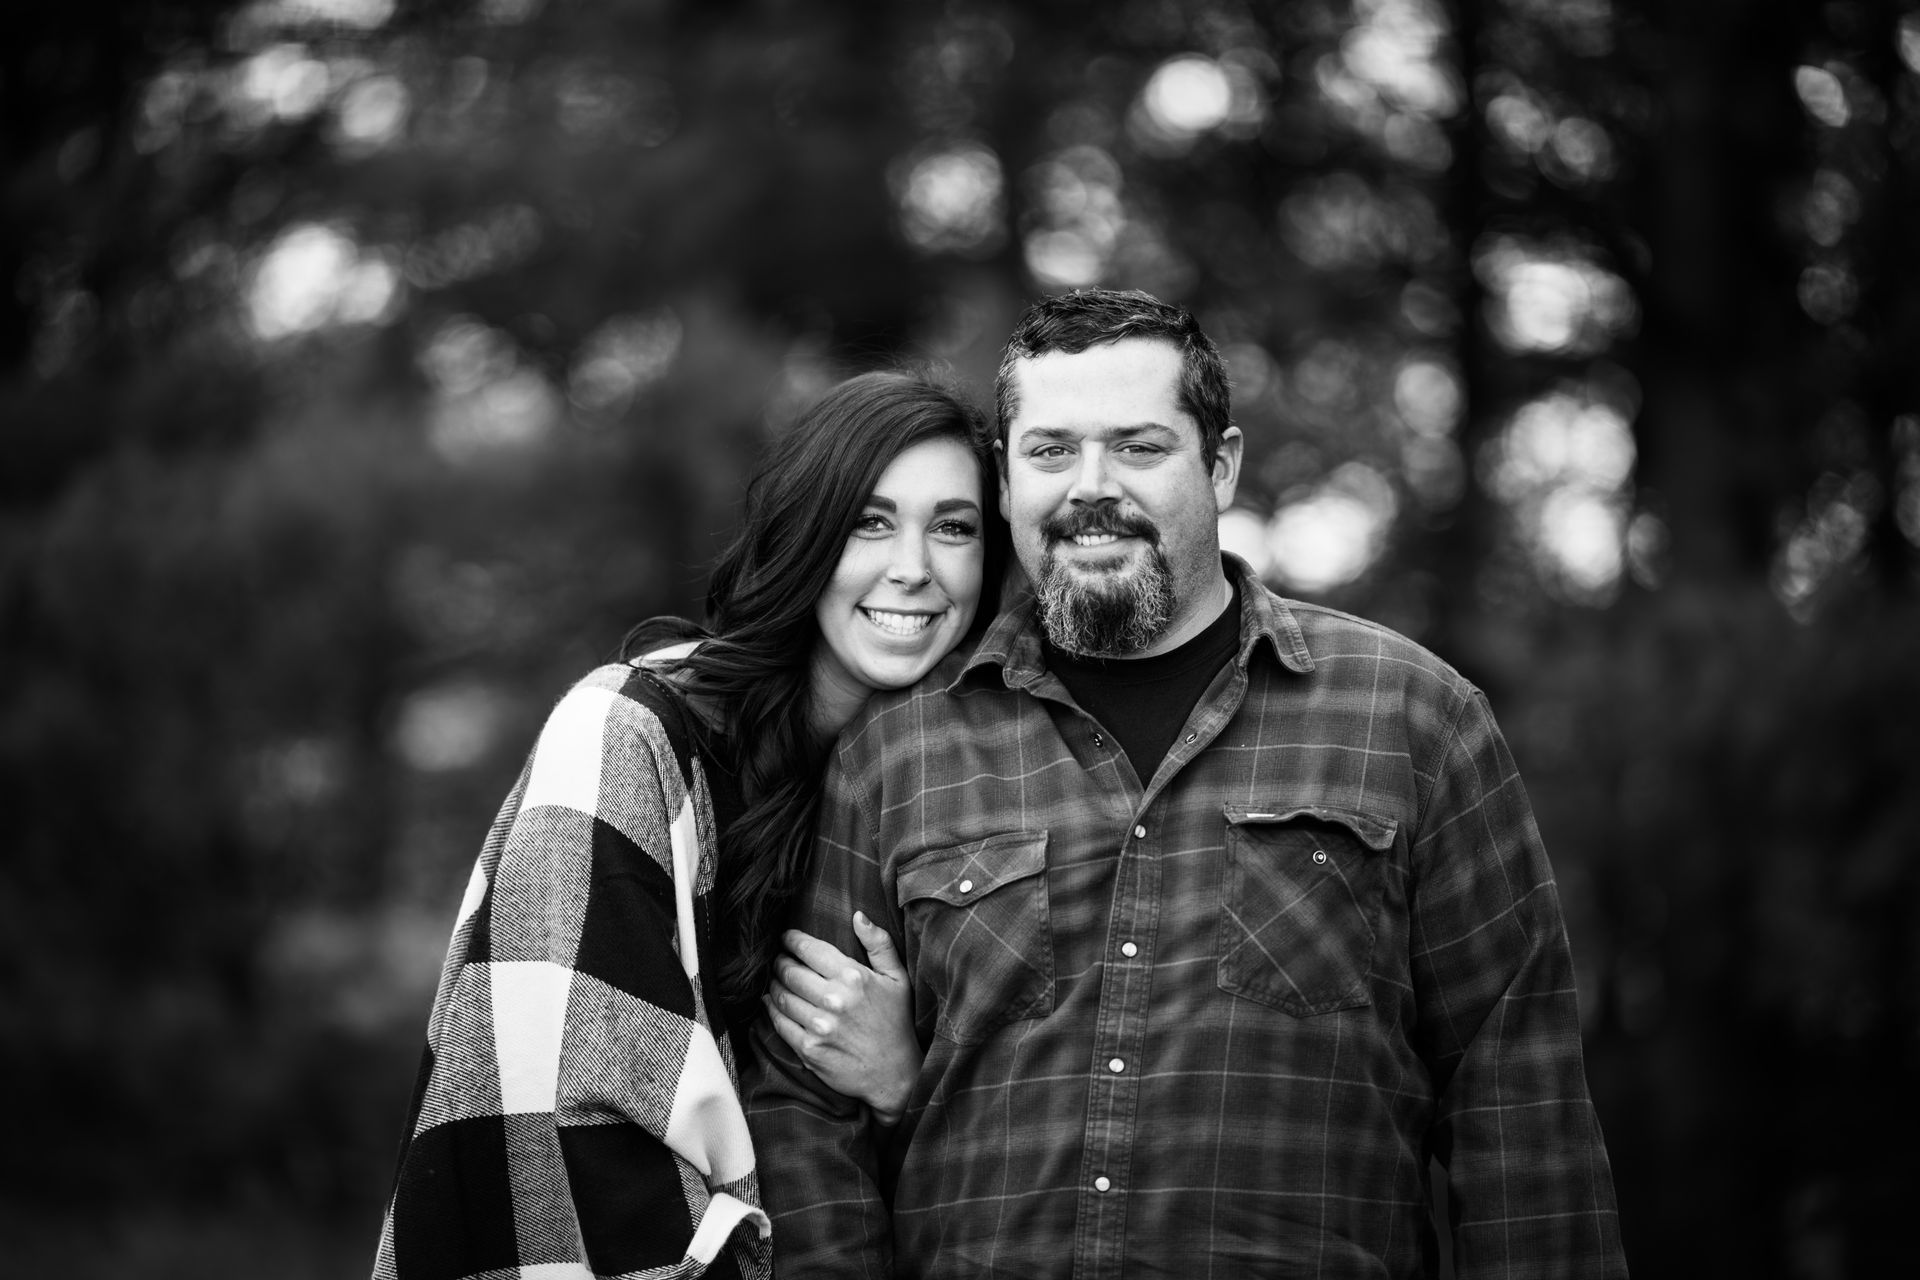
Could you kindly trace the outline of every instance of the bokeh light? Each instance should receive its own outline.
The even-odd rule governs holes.
[[[1122,170],[1110,153],[1096,146],[1082,145],[1064,149],[1042,160],[1027,176],[1034,225],[1026,234],[1023,245],[1027,268],[1042,285],[1054,288],[1080,287],[1100,282],[1127,222],[1121,200]]]
[[[1372,566],[1381,554],[1398,508],[1392,485],[1375,467],[1357,461],[1346,463],[1309,492],[1284,500],[1266,525],[1267,574],[1292,590],[1312,595],[1351,583]]]
[[[1307,184],[1282,202],[1279,212],[1279,231],[1284,242],[1304,263],[1323,270],[1372,269],[1394,263],[1422,264],[1432,261],[1447,243],[1431,200],[1421,190],[1398,184],[1378,189],[1353,172],[1337,172]]]
[[[1464,391],[1456,370],[1438,359],[1415,358],[1405,361],[1395,373],[1393,388],[1394,405],[1402,420],[1418,435],[1433,438],[1450,437],[1458,424],[1464,408]]]
[[[517,459],[548,441],[561,420],[563,399],[538,367],[521,359],[518,347],[507,334],[470,318],[458,317],[441,324],[424,348],[418,360],[434,392],[427,423],[428,441],[443,458],[458,465]]]
[[[1500,235],[1475,252],[1475,268],[1488,289],[1488,321],[1496,340],[1512,351],[1578,355],[1601,351],[1617,337],[1633,332],[1638,323],[1638,307],[1630,287],[1619,276],[1600,267],[1586,250],[1572,246],[1533,243]]]
[[[395,0],[257,0],[242,10],[238,20],[242,26],[261,28],[342,27],[363,30],[373,30],[385,26],[395,11]]]
[[[573,363],[568,382],[568,396],[574,407],[590,415],[610,416],[624,411],[638,392],[667,375],[680,348],[683,330],[678,316],[668,307],[649,314],[610,316],[582,343]]]
[[[1821,124],[1834,128],[1845,127],[1851,118],[1851,111],[1844,84],[1834,72],[1824,67],[1802,66],[1795,70],[1793,77],[1794,88],[1808,114]]]
[[[1845,475],[1830,472],[1823,476],[1809,496],[1805,510],[1775,557],[1771,578],[1772,591],[1796,618],[1807,620],[1814,596],[1829,582],[1857,560],[1865,545],[1870,524],[1885,498],[1876,477],[1864,472]]]
[[[248,297],[248,316],[254,333],[263,340],[282,339],[331,325],[376,322],[388,316],[398,294],[398,271],[385,255],[365,250],[340,228],[309,222],[287,230],[267,249],[255,267]]]
[[[1198,55],[1184,55],[1164,61],[1151,76],[1142,92],[1141,103],[1154,125],[1166,135],[1193,137],[1217,127],[1226,121],[1233,105],[1233,89],[1225,71],[1213,59]]]
[[[1488,446],[1480,462],[1486,486],[1507,505],[1545,583],[1563,597],[1582,604],[1602,604],[1612,598],[1626,566],[1629,506],[1637,452],[1622,392],[1592,384],[1569,384],[1523,405]]]
[[[1358,0],[1355,7],[1359,22],[1342,42],[1342,59],[1348,71],[1398,106],[1428,116],[1446,118],[1457,112],[1463,96],[1461,88],[1445,58],[1443,44],[1451,29],[1442,6],[1429,0]]]
[[[982,256],[998,250],[1004,242],[1006,211],[1002,170],[998,156],[984,144],[969,143],[942,147],[895,162],[888,175],[900,212],[902,231],[913,246],[927,253],[953,252],[966,256]]]

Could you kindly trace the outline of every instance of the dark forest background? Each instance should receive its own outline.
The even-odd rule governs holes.
[[[1141,286],[1191,307],[1227,351],[1250,463],[1225,535],[1282,589],[1377,618],[1426,642],[1488,690],[1529,783],[1572,919],[1591,1072],[1639,1277],[1879,1277],[1914,1264],[1920,1100],[1920,5],[1911,0],[1120,0],[1106,4],[813,0],[70,0],[12,7],[0,49],[0,1036],[12,1085],[0,1170],[0,1227],[9,1274],[346,1277],[368,1268],[433,982],[470,859],[548,705],[644,614],[694,610],[750,457],[801,403],[841,374],[902,361],[945,369],[985,399],[1001,338],[1026,300],[1078,284]]]

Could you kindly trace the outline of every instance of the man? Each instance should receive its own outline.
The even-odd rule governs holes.
[[[815,866],[796,923],[856,954],[845,922],[856,908],[899,936],[926,1058],[904,1120],[893,1134],[821,1086],[776,1036],[765,1033],[748,1094],[780,1276],[1419,1276],[1438,1268],[1428,1177],[1431,1158],[1448,1168],[1455,1266],[1460,1277],[1623,1276],[1610,1171],[1584,1078],[1572,969],[1551,871],[1512,761],[1480,693],[1430,653],[1383,628],[1315,606],[1281,601],[1218,548],[1217,518],[1234,494],[1242,452],[1217,351],[1187,314],[1139,293],[1088,291],[1039,302],[1017,325],[998,376],[1002,508],[1033,589],[911,691],[876,698],[845,732],[828,775]]]

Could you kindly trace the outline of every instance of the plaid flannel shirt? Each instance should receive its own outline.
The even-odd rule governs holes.
[[[685,731],[677,698],[639,669],[613,664],[590,673],[559,701],[490,832],[463,901],[434,1005],[409,1130],[381,1235],[374,1276],[402,1280],[768,1275],[766,1219],[759,1207],[753,1156],[707,955],[717,836],[704,763]]]
[[[862,1109],[827,1091],[762,1024],[747,1088],[781,1277],[1201,1276],[1408,1277],[1435,1273],[1438,1244],[1430,1213],[1429,1160],[1447,1166],[1458,1276],[1517,1279],[1624,1276],[1610,1172],[1584,1074],[1571,959],[1552,875],[1515,767],[1480,693],[1430,653],[1383,628],[1315,606],[1284,604],[1230,557],[1242,591],[1241,644],[1144,787],[1119,746],[1042,667],[1029,598],[998,618],[972,656],[954,655],[913,690],[878,697],[844,734],[829,772],[817,860],[796,924],[852,951],[847,919],[858,908],[900,937],[927,1056],[899,1132],[881,1144]]]

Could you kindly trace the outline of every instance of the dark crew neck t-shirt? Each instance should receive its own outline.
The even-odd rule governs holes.
[[[1236,654],[1240,638],[1240,588],[1236,581],[1230,602],[1204,631],[1170,652],[1142,658],[1097,658],[1074,655],[1043,641],[1043,662],[1065,685],[1075,702],[1120,743],[1143,786],[1148,783],[1184,725],[1192,709],[1217,674]]]

